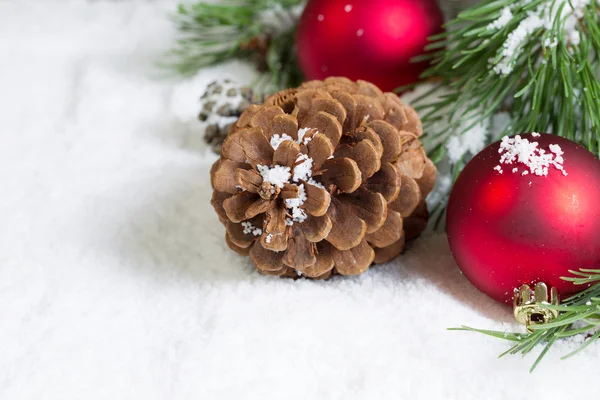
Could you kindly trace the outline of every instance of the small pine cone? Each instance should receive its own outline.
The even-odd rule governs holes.
[[[198,116],[199,120],[207,124],[205,129],[204,138],[206,143],[210,145],[213,151],[219,155],[223,142],[232,126],[246,109],[252,104],[261,104],[264,100],[264,96],[256,93],[249,87],[238,87],[231,81],[226,79],[222,81],[214,81],[210,83],[201,98],[201,110]]]
[[[214,189],[212,203],[221,221],[226,227],[226,241],[230,248],[242,255],[249,255],[258,270],[268,275],[289,276],[302,275],[311,278],[327,278],[332,274],[357,275],[366,271],[371,264],[387,262],[403,252],[405,240],[417,237],[426,226],[428,216],[425,199],[435,184],[436,168],[426,154],[418,138],[422,133],[422,126],[416,111],[404,103],[393,93],[382,93],[376,86],[363,81],[353,82],[345,78],[329,78],[324,81],[310,81],[298,88],[280,92],[268,98],[263,105],[252,105],[240,116],[223,145],[221,156],[211,169],[211,182]]]

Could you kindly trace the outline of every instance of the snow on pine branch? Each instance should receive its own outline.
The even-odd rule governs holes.
[[[496,74],[506,76],[511,74],[527,40],[540,30],[551,32],[557,18],[562,18],[564,38],[544,36],[542,46],[550,48],[556,46],[559,41],[572,46],[577,46],[580,42],[579,21],[584,15],[584,10],[595,0],[550,0],[541,4],[533,11],[529,11],[526,16],[508,36],[500,50],[501,56],[500,61],[491,58],[490,62]],[[488,25],[488,30],[497,30],[504,29],[513,19],[516,13],[527,1],[519,1],[504,8],[499,17]]]
[[[487,118],[478,122],[478,117],[484,110],[480,108],[470,109],[466,106],[460,107],[457,114],[463,116],[455,131],[447,128],[454,122],[450,117],[451,104],[441,108],[442,117],[434,123],[429,126],[429,132],[445,132],[435,140],[424,143],[428,152],[432,151],[436,146],[441,144],[445,149],[444,159],[437,164],[438,170],[438,178],[434,190],[427,199],[429,206],[433,208],[443,202],[449,192],[453,182],[452,175],[453,167],[458,163],[467,161],[482,150],[492,140],[499,136],[500,129],[491,123],[492,118]],[[427,93],[430,93],[422,100],[426,103],[434,103],[443,99],[450,92],[445,88],[441,88],[430,94],[432,84],[422,84],[413,91],[403,94],[402,99],[410,104],[416,99]]]
[[[260,12],[258,19],[265,28],[267,33],[272,35],[276,35],[287,32],[294,29],[304,9],[305,4],[301,3],[293,7],[285,8],[280,3],[274,3],[268,8]]]

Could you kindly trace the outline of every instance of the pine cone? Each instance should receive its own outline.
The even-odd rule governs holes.
[[[221,81],[213,81],[207,87],[201,98],[201,110],[198,116],[199,120],[206,123],[204,138],[206,143],[209,144],[215,153],[219,154],[223,143],[230,129],[243,112],[252,104],[259,104],[264,101],[264,97],[256,93],[249,87],[238,87],[230,80],[226,79]]]
[[[417,237],[425,228],[428,217],[425,198],[435,184],[436,168],[428,158],[418,138],[422,133],[422,125],[416,112],[392,93],[382,93],[376,86],[363,81],[353,82],[345,78],[329,78],[324,81],[305,82],[300,88],[280,92],[268,98],[262,106],[252,105],[240,116],[224,143],[221,156],[211,169],[211,181],[214,189],[212,203],[227,231],[226,240],[230,248],[243,255],[249,255],[257,269],[266,274],[293,276],[297,274],[312,278],[327,278],[333,273],[356,275],[366,271],[371,264],[388,262],[403,251],[405,240]]]

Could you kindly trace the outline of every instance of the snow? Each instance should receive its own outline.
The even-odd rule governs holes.
[[[448,161],[453,164],[462,159],[467,160],[481,151],[491,138],[495,138],[498,133],[502,131],[500,127],[503,124],[496,124],[498,127],[493,127],[489,119],[476,123],[475,122],[483,110],[477,107],[469,109],[462,107],[456,113],[456,115],[463,115],[464,119],[455,130],[462,134],[453,136],[449,133],[442,136],[445,142],[447,157]],[[410,105],[412,100],[418,98],[427,93],[433,87],[429,84],[425,84],[411,92],[406,93],[403,97]],[[452,122],[447,118],[440,118],[440,120],[434,123],[434,129],[438,132],[450,132],[448,125]],[[426,95],[426,101],[436,102],[442,100],[443,96],[448,94],[447,90],[441,89],[431,94]],[[431,151],[439,142],[433,140],[427,150]],[[445,166],[441,166],[443,175],[450,173]],[[500,119],[501,115],[497,115],[494,119]],[[453,106],[447,106],[449,112]],[[432,196],[436,197],[438,193],[433,193]]]
[[[298,184],[301,181],[308,181],[316,183],[312,178],[312,172],[313,160],[307,154],[299,153],[293,168],[293,175],[290,168],[277,165],[269,167],[269,166],[258,165],[257,168],[263,178],[264,181],[281,188],[287,183],[297,183],[299,197],[285,200],[285,205],[291,212],[292,219],[288,225],[293,225],[293,222],[303,223],[307,217],[306,212],[300,208],[306,200],[305,188],[303,184]],[[282,133],[281,137],[275,138],[276,134],[271,140],[271,145],[276,149],[284,140],[293,140],[287,135]],[[303,132],[301,137],[299,132],[299,141],[302,141]],[[311,139],[308,137],[303,140]]]
[[[285,133],[280,134],[274,134],[271,138],[270,143],[272,147],[276,150],[284,141],[288,140],[293,141],[293,138],[289,135]],[[298,139],[295,143],[307,145],[312,139],[312,135],[308,136],[306,135],[312,128],[302,128],[297,131]]]
[[[289,11],[283,8],[281,4],[275,3],[258,15],[258,19],[262,25],[266,27],[266,30],[272,34],[277,35],[288,32],[290,30],[295,28],[296,22],[304,10],[304,4],[300,4],[289,9]]]
[[[300,208],[304,203],[307,199],[304,184],[300,184],[298,187],[298,198],[285,199],[285,204],[287,208],[291,209],[293,221],[294,222],[302,223],[306,220],[307,216],[306,212]]]
[[[504,7],[499,18],[491,23],[488,27],[488,29],[493,30],[491,29],[498,30],[499,30],[503,28],[512,20],[513,16],[511,9],[507,6],[508,7]]]
[[[468,118],[463,122],[461,124],[459,131],[464,132],[460,135],[450,137],[447,142],[446,146],[448,156],[451,162],[455,163],[462,159],[467,155],[475,155],[481,151],[485,146],[490,128],[488,123],[484,121],[478,123],[470,129],[465,129],[466,127],[471,125],[475,118],[474,114],[472,118]]]
[[[563,164],[564,160],[562,156],[564,153],[559,145],[553,144],[549,144],[550,154],[544,150],[539,148],[539,143],[535,141],[530,142],[527,138],[523,138],[519,135],[515,135],[513,138],[509,137],[503,137],[498,151],[501,155],[500,160],[500,165],[496,166],[494,169],[501,173],[503,172],[501,165],[511,165],[515,163],[520,163],[529,169],[529,172],[538,176],[548,176],[549,167],[552,166],[562,172],[565,177],[567,173],[564,169]],[[513,173],[518,172],[518,168],[512,168]]]
[[[544,47],[548,48],[549,49],[555,48],[558,44],[558,42],[557,38],[552,38],[552,39],[548,37],[544,41]]]
[[[300,128],[298,131],[298,138],[297,143],[299,144],[303,144],[307,145],[312,139],[312,137],[305,135],[312,129],[310,128]]]
[[[312,175],[313,159],[307,155],[303,153],[299,154],[294,167],[293,178],[293,182],[297,183],[302,180],[306,181],[313,176]]]
[[[508,75],[514,70],[514,61],[520,53],[525,42],[537,31],[541,29],[547,31],[551,29],[561,9],[560,19],[565,22],[562,30],[564,34],[563,43],[568,46],[577,46],[580,42],[579,24],[578,20],[583,17],[585,8],[590,5],[592,0],[556,0],[543,2],[533,11],[529,11],[527,15],[508,36],[503,47],[500,61],[496,63],[494,59],[490,60],[494,70],[499,75]],[[499,29],[503,27],[509,22],[513,15],[512,10],[522,6],[521,2],[516,2],[511,6],[506,6],[498,19],[490,24],[489,29]],[[555,37],[551,38],[546,36],[543,42],[544,47],[554,48],[560,39]]]
[[[323,185],[315,180],[314,178],[309,178],[307,182],[312,185],[318,187],[322,189],[325,189],[324,185]]]
[[[509,34],[504,44],[502,52],[502,58],[498,63],[493,66],[494,71],[499,75],[508,75],[514,70],[514,61],[518,56],[525,41],[536,31],[541,28],[550,29],[552,25],[550,20],[544,19],[540,16],[540,12],[532,12]]]
[[[262,229],[256,227],[250,222],[246,221],[241,223],[241,224],[243,228],[243,233],[246,234],[251,234],[255,236],[258,236],[262,235]]]
[[[169,17],[177,2],[105,1],[0,1],[0,48],[4,56],[0,68],[0,138],[0,216],[3,228],[0,232],[0,398],[9,400],[194,399],[228,400],[365,399],[522,399],[534,392],[539,397],[572,399],[599,395],[594,385],[572,385],[568,382],[595,382],[600,361],[600,346],[594,344],[579,355],[560,362],[559,357],[576,348],[572,341],[559,342],[533,374],[527,372],[536,355],[496,358],[510,344],[480,335],[446,330],[464,324],[485,329],[522,329],[512,322],[511,310],[482,295],[461,275],[452,258],[444,235],[430,235],[411,244],[404,256],[384,266],[374,267],[362,276],[319,281],[280,279],[257,274],[248,260],[227,249],[224,230],[212,208],[209,170],[216,158],[204,144],[196,117],[199,107],[198,98],[210,81],[227,76],[247,84],[255,78],[250,67],[237,63],[208,69],[189,79],[166,77],[153,67],[172,43],[173,33]]]
[[[293,222],[296,222],[301,223],[305,221],[307,217],[307,216],[306,212],[302,209],[298,207],[295,207],[290,210],[292,210],[292,214]]]
[[[236,84],[232,81],[226,82],[223,80],[217,80],[222,89],[220,93],[209,93],[207,97],[201,99],[201,107],[205,104],[211,102],[215,104],[211,109],[215,111],[224,106],[230,106],[234,109],[238,109],[244,99],[239,92],[234,96],[228,96],[227,93],[229,89],[236,88]],[[207,113],[208,117],[204,123],[207,124],[216,124],[220,129],[224,129],[228,125],[236,121],[238,117],[232,116],[225,116],[219,115],[215,112]]]
[[[290,168],[278,165],[272,166],[257,165],[258,171],[264,179],[262,180],[282,189],[285,183],[289,182],[291,176],[291,172]]]
[[[287,134],[285,133],[280,134],[282,135],[276,134],[275,134],[271,137],[270,142],[270,143],[274,150],[277,150],[280,145],[285,141],[293,141],[293,138]]]

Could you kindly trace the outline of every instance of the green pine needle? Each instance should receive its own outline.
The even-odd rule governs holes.
[[[465,326],[449,329],[455,330],[475,332],[518,343],[501,355],[521,353],[523,356],[539,346],[544,346],[531,368],[531,373],[537,366],[557,340],[576,336],[580,337],[583,341],[579,348],[561,358],[564,359],[576,355],[600,338],[600,270],[588,269],[573,272],[579,277],[571,277],[567,279],[577,285],[585,285],[594,284],[578,294],[567,299],[559,306],[538,303],[542,307],[558,310],[560,313],[558,318],[546,324],[530,326],[532,333],[514,333],[477,329]]]
[[[488,121],[499,112],[507,112],[511,121],[501,135],[522,133],[534,131],[552,133],[577,141],[596,155],[600,155],[600,6],[597,1],[590,1],[575,19],[569,0],[486,0],[459,14],[456,20],[447,23],[447,32],[431,38],[430,53],[420,58],[432,60],[432,65],[421,78],[435,82],[431,94],[443,88],[447,94],[432,101],[424,96],[415,103],[422,116],[426,145],[437,161],[447,158],[447,144],[450,138],[461,135],[471,127]],[[504,52],[512,34],[527,25],[525,21],[533,14],[543,17],[544,8],[550,14],[549,24],[528,31],[514,51]],[[510,13],[504,24],[492,27],[508,6]],[[568,24],[574,21],[579,40],[572,38]],[[505,65],[509,67],[510,73],[495,72]],[[460,171],[463,163],[453,165]],[[487,137],[488,144],[497,138]]]
[[[303,0],[224,0],[217,4],[200,3],[188,5],[181,4],[173,18],[179,33],[177,45],[167,56],[162,65],[182,75],[193,75],[203,68],[236,59],[247,60],[254,63],[262,74],[256,86],[259,91],[270,92],[297,85],[303,80],[297,64],[294,43],[294,38],[298,7],[302,6]],[[272,21],[290,21],[289,29],[277,32],[262,16],[267,12],[272,14]]]

